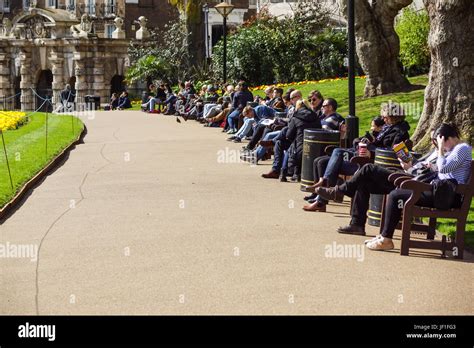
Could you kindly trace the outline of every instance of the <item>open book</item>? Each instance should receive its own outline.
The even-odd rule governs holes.
[[[410,153],[408,149],[408,148],[404,142],[402,142],[393,146],[393,149],[397,157],[403,161],[403,162],[407,163],[413,160],[413,156]]]

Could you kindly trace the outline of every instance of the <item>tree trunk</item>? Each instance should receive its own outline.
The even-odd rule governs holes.
[[[398,60],[400,47],[399,40],[394,28],[394,19],[401,9],[411,4],[413,0],[389,0],[368,2],[368,0],[354,0],[355,4],[355,22],[356,48],[360,63],[367,77],[364,93],[364,97],[369,97],[401,91],[405,91],[411,89],[411,85],[403,74]],[[347,0],[340,0],[342,10],[346,16]]]
[[[460,129],[463,136],[472,144],[473,140],[474,117],[472,107],[474,88],[474,66],[473,62],[474,50],[474,34],[472,28],[474,21],[474,2],[470,0],[423,0],[430,18],[430,31],[428,40],[431,56],[431,62],[428,85],[425,91],[423,112],[412,140],[417,144],[417,149],[426,148],[430,143],[430,132],[443,122],[451,122],[456,124]]]

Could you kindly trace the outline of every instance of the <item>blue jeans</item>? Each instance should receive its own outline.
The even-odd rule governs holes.
[[[288,152],[287,150],[290,148],[291,144],[289,141],[285,140],[279,140],[275,142],[274,151],[274,160],[273,164],[272,169],[275,172],[280,172],[280,171],[283,167],[285,163],[285,157]]]
[[[358,165],[350,163],[350,159],[355,155],[355,149],[348,149],[336,148],[333,152],[331,156],[327,166],[324,174],[324,178],[328,180],[329,186],[332,187],[336,185],[339,174],[348,175],[352,175],[358,170]]]
[[[155,109],[155,105],[158,103],[162,103],[162,100],[157,98],[151,98],[149,102],[150,104],[149,103],[150,107],[149,110],[152,111]]]
[[[355,164],[350,163],[350,159],[355,155],[355,149],[348,149],[336,148],[333,152],[330,158],[323,177],[327,179],[329,187],[333,187],[337,184],[337,180],[340,174],[345,175],[353,175],[358,170],[359,166]],[[322,203],[327,203],[327,201],[318,196],[317,200]]]
[[[242,139],[249,134],[250,130],[251,130],[254,123],[255,123],[255,119],[253,118],[245,118],[244,121],[244,123],[235,136],[241,139]]]
[[[260,105],[254,108],[254,109],[256,116],[256,117],[258,120],[270,118],[273,118],[275,114],[275,110],[265,105]]]
[[[213,107],[217,106],[217,104],[213,103],[208,103],[210,104],[205,104],[204,106],[203,113],[203,117],[206,118],[207,118],[210,112]]]
[[[257,160],[261,160],[263,158],[267,151],[265,147],[259,145],[256,150],[256,156]],[[264,137],[263,140],[267,141],[272,140],[277,137],[280,133],[282,131],[275,131],[267,133]]]
[[[229,130],[230,129],[236,129],[238,123],[238,119],[241,113],[241,112],[238,108],[230,113],[227,120]]]

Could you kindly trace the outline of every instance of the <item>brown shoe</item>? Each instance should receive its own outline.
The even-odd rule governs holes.
[[[326,204],[316,201],[316,202],[309,205],[305,205],[303,208],[303,210],[307,211],[316,212],[326,212]]]
[[[320,187],[316,189],[316,193],[317,193],[323,198],[327,200],[331,200],[340,202],[344,199],[344,194],[340,191],[339,191],[337,186],[335,187],[328,188],[322,187]]]
[[[270,172],[266,174],[262,174],[262,177],[268,179],[278,179],[280,175],[279,176],[279,172],[275,171],[271,170],[273,171],[270,171]]]

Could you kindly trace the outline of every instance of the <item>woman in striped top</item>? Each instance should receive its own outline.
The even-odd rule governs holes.
[[[451,180],[458,184],[464,184],[468,182],[471,169],[472,151],[472,147],[461,141],[458,130],[454,126],[444,123],[436,130],[435,135],[438,145],[438,155],[437,159],[438,179],[443,180]],[[413,191],[404,189],[398,189],[393,191],[388,195],[385,210],[385,224],[380,235],[367,242],[367,247],[372,250],[390,250],[394,248],[392,239],[394,232],[402,213],[403,205],[398,204],[402,201],[406,202],[411,195]],[[417,204],[420,206],[433,207],[434,201],[434,196],[432,191],[423,192]]]

